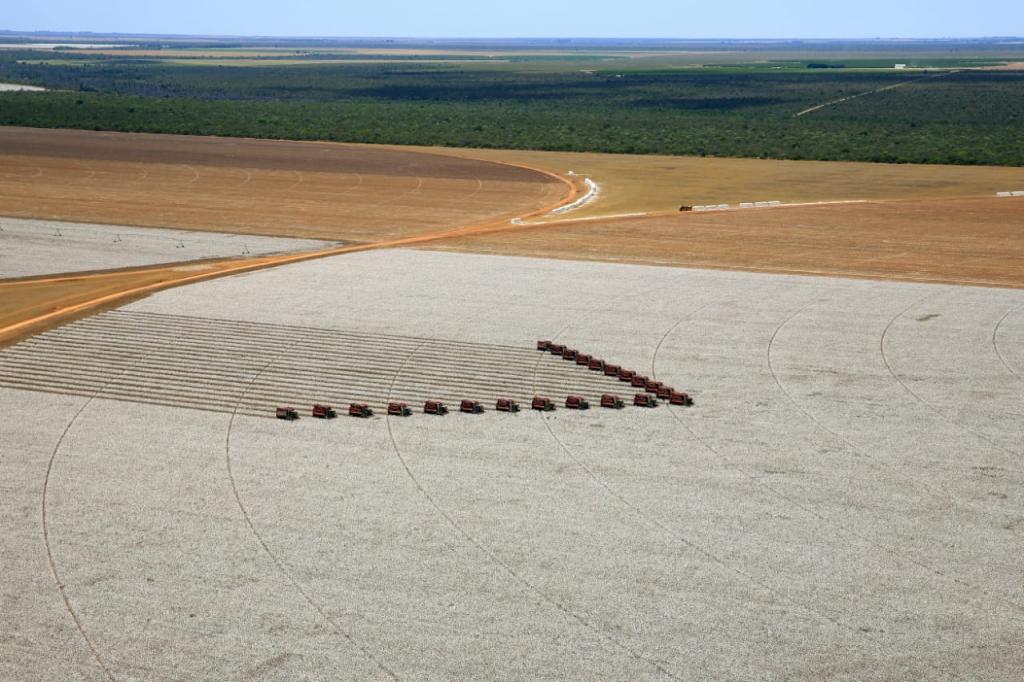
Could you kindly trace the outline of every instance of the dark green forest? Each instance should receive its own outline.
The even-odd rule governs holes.
[[[908,72],[842,68],[807,68],[807,63],[789,62],[770,68],[732,64],[722,68],[669,68],[623,69],[616,61],[591,63],[569,58],[537,68],[516,68],[516,64],[387,62],[233,66],[112,57],[99,59],[72,54],[12,51],[0,55],[0,82],[30,83],[54,92],[0,94],[0,124],[29,126],[378,143],[661,154],[891,162],[1024,165],[1024,73],[1008,71]],[[871,92],[799,117],[794,114],[818,104]]]

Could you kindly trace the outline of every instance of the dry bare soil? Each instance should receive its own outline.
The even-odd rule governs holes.
[[[350,145],[0,127],[0,215],[19,217],[357,241],[376,241],[516,216],[552,205],[567,193],[566,183],[540,172],[508,165],[394,148],[384,149]]]
[[[699,205],[779,200],[788,203],[858,200],[931,199],[995,195],[997,191],[1024,190],[1024,168],[862,163],[850,162],[792,161],[639,155],[544,152],[505,150],[448,149],[440,152],[470,158],[498,160],[564,172],[571,170],[590,177],[600,185],[599,199],[572,213],[574,217],[594,217],[636,212],[676,211],[681,204]]]
[[[964,199],[891,201],[834,205],[802,206],[573,221],[537,226],[525,230],[467,237],[432,247],[480,253],[508,254],[660,265],[997,286],[1024,287],[1024,198],[972,198]]]
[[[429,247],[475,252],[743,270],[1019,287],[1024,286],[1024,200],[993,197],[996,191],[1024,188],[1024,169],[827,163],[412,148],[6,128],[0,128],[0,215],[345,240],[358,243],[398,245],[396,241],[430,238]],[[84,280],[8,285],[0,316],[6,325],[89,301],[89,296],[195,278],[172,267],[159,272],[118,273]],[[571,193],[565,180],[534,167],[591,177],[601,185],[598,198],[564,218],[544,213]],[[684,214],[673,211],[681,203],[735,203],[760,200],[808,203],[857,200],[869,202]],[[544,225],[511,225],[511,219],[522,215]]]

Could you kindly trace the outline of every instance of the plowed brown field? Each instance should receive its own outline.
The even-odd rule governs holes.
[[[447,250],[676,266],[1015,287],[1024,287],[1024,198],[979,198],[936,201],[912,200],[673,214],[643,217],[570,221],[533,226],[520,231],[466,237],[430,246]]]
[[[394,239],[451,227],[511,218],[551,205],[566,194],[566,184],[553,176],[517,166],[393,148],[382,149],[351,145],[0,127],[0,215],[20,217],[358,241]]]

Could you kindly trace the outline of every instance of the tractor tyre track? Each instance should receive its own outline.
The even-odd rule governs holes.
[[[639,525],[652,525],[680,544],[729,572],[733,573],[753,585],[791,605],[817,617],[821,618],[840,628],[859,635],[866,634],[856,627],[850,625],[831,615],[813,608],[793,598],[743,570],[734,566],[719,556],[645,512],[635,503],[615,489],[584,462],[574,455],[571,450],[554,431],[544,413],[538,414],[548,432],[564,454],[609,496],[628,509],[630,514],[639,520]],[[558,334],[550,338],[553,341],[572,325],[568,325]],[[871,640],[876,638],[868,636]]]
[[[588,630],[635,660],[653,668],[664,675],[675,680],[682,679],[662,666],[659,662],[649,659],[632,648],[604,632],[587,619],[544,591],[505,562],[457,521],[431,494],[413,472],[397,443],[391,424],[389,415],[385,415],[386,427],[393,451],[400,462],[405,472],[420,493],[437,513],[441,515],[454,530],[499,568],[545,603],[559,611],[567,618]],[[389,396],[403,369],[426,341],[411,351],[396,371],[389,388]]]
[[[279,572],[288,580],[303,599],[334,631],[357,649],[382,672],[392,680],[400,680],[397,675],[362,644],[355,639],[352,634],[333,619],[307,591],[279,557],[270,547],[257,528],[242,499],[233,470],[231,451],[231,437],[238,409],[252,384],[277,361],[276,355],[254,373],[252,379],[242,390],[228,421],[225,438],[225,456],[226,472],[235,501],[251,533],[263,551],[272,561]]]
[[[835,528],[848,536],[864,542],[928,573],[984,597],[997,600],[1000,605],[1009,604],[1017,611],[1024,612],[1024,606],[1004,596],[994,595],[981,586],[959,577],[945,572],[900,550],[894,546],[879,542],[864,534],[815,510],[765,482],[742,466],[734,463],[686,423],[673,406],[667,405],[667,411],[684,430],[727,467],[741,474],[756,486],[815,519],[824,526]],[[651,362],[651,377],[657,379],[656,363],[657,355],[667,338],[685,321],[691,318],[712,304],[709,303],[683,316],[665,332],[655,347]],[[1019,622],[1024,622],[1024,618],[1015,615],[1010,617]]]
[[[124,370],[112,376],[85,399],[64,428],[55,445],[49,459],[43,482],[41,498],[41,520],[43,539],[47,554],[48,565],[65,607],[73,621],[77,630],[89,649],[93,658],[108,680],[115,682],[116,678],[110,668],[102,657],[96,644],[89,635],[67,592],[66,587],[60,573],[50,534],[49,520],[50,516],[48,507],[50,483],[61,447],[74,425],[92,402],[104,393],[105,387],[130,368],[130,363]],[[128,360],[137,359],[146,352],[142,350],[129,356]]]
[[[940,291],[928,295],[912,303],[895,315],[884,328],[879,340],[879,351],[885,366],[891,377],[916,401],[944,423],[949,424],[962,431],[970,434],[987,443],[996,449],[1013,457],[1014,461],[1019,460],[1020,454],[1009,449],[993,440],[983,433],[956,421],[945,414],[931,402],[927,400],[911,387],[896,371],[885,349],[886,339],[893,325],[908,312],[922,303],[949,292]],[[1019,473],[1024,472],[1022,468],[1017,467],[1010,469]]]
[[[1024,376],[1010,364],[1000,349],[998,342],[998,337],[999,331],[1005,321],[1010,315],[1015,313],[1022,308],[1024,304],[1020,304],[1011,308],[998,320],[993,329],[991,337],[991,341],[994,352],[1006,370],[1018,380],[1024,382]]]

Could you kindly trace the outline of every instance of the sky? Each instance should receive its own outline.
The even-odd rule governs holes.
[[[745,38],[910,38],[1024,36],[1024,0],[939,0],[921,1],[863,0],[853,3],[822,0],[704,0],[700,2],[661,0],[587,0],[574,2],[550,0],[507,0],[498,3],[475,0],[276,0],[178,0],[160,3],[143,0],[42,0],[27,2],[10,1],[0,14],[0,29],[19,31],[35,30],[204,35],[366,37],[466,37]]]

